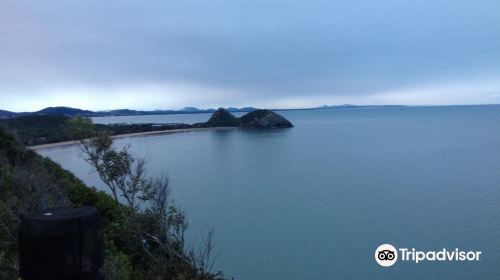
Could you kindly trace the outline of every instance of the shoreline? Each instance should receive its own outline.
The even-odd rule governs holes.
[[[120,134],[111,136],[112,139],[128,138],[132,137],[147,136],[157,135],[172,134],[185,133],[202,131],[215,130],[228,130],[239,129],[236,127],[209,127],[205,128],[192,128],[176,129],[153,131],[140,132],[134,133]],[[80,143],[76,140],[70,140],[72,141],[67,141],[52,143],[43,144],[39,145],[29,146],[27,148],[34,151],[41,149],[53,148],[67,146],[71,146]]]

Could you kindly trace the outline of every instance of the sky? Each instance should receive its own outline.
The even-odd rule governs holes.
[[[202,108],[222,107],[300,108],[341,104],[376,105],[392,104],[417,105],[500,104],[500,0],[356,0],[300,1],[296,0],[208,1],[194,0],[168,1],[43,0],[0,0],[0,109],[15,111],[34,111],[50,106],[66,106],[94,110],[126,108],[143,110],[174,109],[190,106]]]

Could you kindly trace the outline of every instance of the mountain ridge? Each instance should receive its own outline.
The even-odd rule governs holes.
[[[0,109],[0,119],[11,118],[25,116],[58,114],[70,117],[80,115],[86,117],[99,117],[122,116],[153,115],[189,114],[213,113],[217,111],[215,108],[199,109],[195,107],[187,107],[177,110],[170,109],[166,110],[137,110],[122,108],[124,109],[119,109],[95,111],[81,109],[64,106],[56,106],[54,107],[49,107],[33,112],[14,112]],[[344,104],[342,105],[324,105],[316,107],[306,108],[294,108],[284,109],[286,108],[269,109],[272,111],[284,111],[307,110],[343,109],[350,108],[388,107],[408,107],[405,105],[362,105]],[[251,107],[243,107],[239,108],[233,107],[228,107],[226,111],[233,113],[238,112],[242,112],[246,113],[258,110],[261,108]]]
[[[102,111],[93,111],[63,106],[58,106],[54,107],[48,107],[38,111],[30,112],[15,112],[4,110],[0,110],[0,118],[9,118],[25,116],[58,114],[71,117],[73,116],[80,115],[87,117],[125,116],[146,115],[158,115],[181,114],[213,113],[217,110],[212,108],[208,109],[199,109],[195,107],[185,107],[179,110],[153,110],[149,111],[126,109],[118,109]],[[245,107],[241,108],[230,108],[229,112],[249,112],[259,109],[252,107]]]

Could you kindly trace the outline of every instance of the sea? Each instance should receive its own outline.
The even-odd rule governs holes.
[[[150,176],[169,175],[173,200],[186,213],[189,222],[188,237],[190,246],[196,247],[211,228],[215,231],[214,271],[223,271],[226,277],[245,280],[372,279],[500,279],[500,105],[480,106],[388,107],[371,107],[278,111],[294,124],[294,128],[266,130],[245,129],[200,131],[174,134],[122,138],[115,141],[118,148],[128,144],[135,157],[147,159],[147,169]],[[448,250],[481,252],[479,260],[421,261],[404,260],[401,251],[395,264],[389,267],[380,266],[376,260],[376,248],[382,244],[390,244],[397,248],[426,252]],[[106,190],[96,174],[82,158],[80,151],[75,145],[37,150],[37,152],[54,160],[90,185]],[[210,114],[129,116],[93,118],[94,123],[190,123],[206,121]]]

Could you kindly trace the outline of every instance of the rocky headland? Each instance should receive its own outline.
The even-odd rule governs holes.
[[[270,110],[263,109],[259,109],[248,113],[239,118],[236,117],[224,108],[220,108],[215,111],[207,122],[194,124],[197,127],[229,127],[252,128],[262,129],[283,128],[288,128],[293,127],[293,124],[288,120],[282,116]]]

